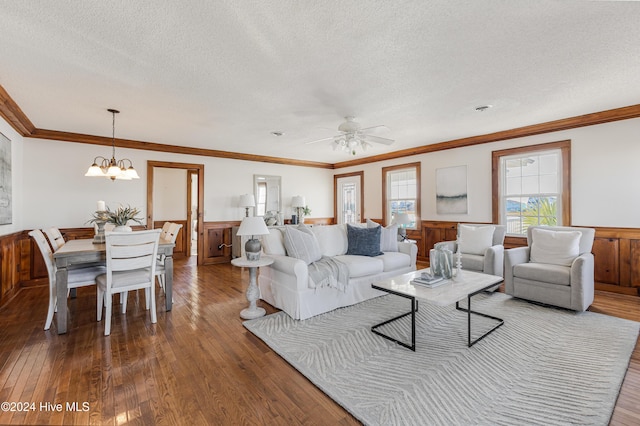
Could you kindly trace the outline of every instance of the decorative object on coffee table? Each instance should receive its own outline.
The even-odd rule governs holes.
[[[270,265],[274,262],[273,258],[264,255],[262,258],[252,261],[241,258],[234,258],[231,262],[234,266],[241,267],[245,267],[249,268],[250,280],[246,295],[249,302],[249,307],[241,311],[240,316],[244,319],[254,319],[264,316],[266,312],[265,309],[257,306],[256,302],[260,297],[260,291],[257,286],[256,282],[257,270],[258,267]]]
[[[458,234],[458,236],[456,242],[457,249],[456,252],[456,272],[455,276],[460,279],[462,275],[462,263],[461,242],[462,240]]]
[[[255,236],[270,234],[269,231],[262,217],[255,216],[253,217],[245,217],[242,221],[237,233],[238,236],[251,236],[251,239],[248,240],[245,245],[245,253],[248,261],[256,261],[260,259],[261,244],[260,240],[256,239]]]

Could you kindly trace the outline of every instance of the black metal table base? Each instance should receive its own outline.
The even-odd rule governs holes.
[[[411,301],[411,311],[374,325],[370,328],[372,332],[386,339],[394,342],[415,352],[415,334],[415,314],[418,310],[418,300],[413,296],[382,288],[372,285],[373,288],[408,299]],[[456,309],[467,313],[468,336],[468,347],[473,346],[504,324],[504,320],[500,318],[471,310],[471,297],[489,289],[495,286],[495,283],[489,286],[467,295],[467,308],[459,306],[459,302],[456,302]],[[377,330],[380,327],[410,315],[411,317],[411,344],[407,343],[385,334]],[[495,326],[481,336],[473,340],[471,337],[471,314],[472,314],[499,321]]]

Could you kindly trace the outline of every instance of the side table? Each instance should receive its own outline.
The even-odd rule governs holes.
[[[232,265],[239,267],[246,267],[249,269],[250,279],[249,286],[246,293],[247,299],[249,302],[249,307],[241,311],[240,316],[244,319],[252,319],[264,316],[266,312],[264,308],[258,307],[255,305],[260,296],[256,281],[257,271],[258,267],[270,265],[274,262],[274,259],[270,257],[262,255],[258,261],[250,261],[243,257],[239,257],[231,260]]]

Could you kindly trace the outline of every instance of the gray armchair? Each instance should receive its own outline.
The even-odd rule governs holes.
[[[505,292],[515,297],[578,311],[584,311],[590,306],[594,299],[594,257],[591,251],[596,230],[588,228],[537,226],[527,228],[527,240],[528,246],[511,249],[505,252]],[[557,232],[579,231],[578,254],[575,258],[567,257],[564,266],[562,260],[552,263],[543,263],[538,259],[531,259],[532,249],[534,242],[533,229],[539,229]],[[553,258],[556,254],[552,248],[546,252],[545,256]],[[557,254],[558,259],[562,259],[561,254]]]
[[[464,225],[474,227],[494,226],[493,236],[491,245],[485,249],[482,254],[476,254],[466,253],[462,250],[461,258],[463,270],[470,270],[503,277],[504,243],[506,228],[504,225],[470,224],[460,224],[457,226]],[[456,241],[445,241],[436,244],[433,248],[447,248],[454,253],[458,252]],[[465,245],[463,239],[462,244],[463,249]],[[495,289],[500,287],[496,285]],[[460,229],[458,233],[460,236]]]

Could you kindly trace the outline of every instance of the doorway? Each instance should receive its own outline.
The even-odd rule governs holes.
[[[198,173],[192,170],[189,170],[187,176],[188,193],[187,204],[189,207],[187,213],[187,222],[188,242],[187,253],[191,256],[197,256],[198,251],[197,246],[198,248],[198,219]]]
[[[180,240],[176,242],[176,249],[180,247],[185,256],[197,255],[197,265],[203,264],[204,255],[203,236],[204,169],[204,165],[200,164],[148,161],[147,166],[147,229],[158,227],[154,217],[154,193],[160,198],[158,191],[163,175],[162,171],[173,171],[182,176],[182,184],[170,186],[170,194],[161,194],[164,199],[168,197],[180,200],[177,204],[180,211],[184,211],[184,220],[176,221],[184,226]]]
[[[336,223],[340,224],[351,223],[359,223],[362,221],[364,200],[363,191],[363,171],[339,175],[334,175],[334,216]]]

